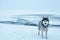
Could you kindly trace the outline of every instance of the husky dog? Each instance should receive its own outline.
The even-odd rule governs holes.
[[[40,22],[39,20],[38,32],[38,36],[40,33],[41,30],[42,39],[44,37],[43,33],[45,32],[45,37],[47,40],[47,33],[48,29],[49,21],[48,17],[43,17],[43,18]]]

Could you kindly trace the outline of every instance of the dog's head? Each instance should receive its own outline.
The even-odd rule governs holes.
[[[49,25],[49,21],[48,17],[43,17],[42,22],[43,26],[47,27]]]

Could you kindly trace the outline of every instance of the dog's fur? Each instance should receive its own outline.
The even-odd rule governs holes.
[[[43,17],[43,18],[40,22],[39,20],[38,32],[38,36],[40,33],[41,30],[42,39],[44,37],[43,33],[45,32],[45,37],[47,40],[47,33],[48,29],[49,21],[48,17]]]

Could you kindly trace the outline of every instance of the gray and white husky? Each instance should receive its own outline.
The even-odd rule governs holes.
[[[48,17],[42,17],[44,18],[40,21],[39,22],[38,31],[38,35],[41,33],[43,39],[44,35],[43,35],[45,32],[45,37],[47,40],[47,33],[48,29],[49,21]]]

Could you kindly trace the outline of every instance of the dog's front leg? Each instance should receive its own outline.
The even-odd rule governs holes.
[[[45,37],[47,40],[47,36],[48,28],[46,28]]]

